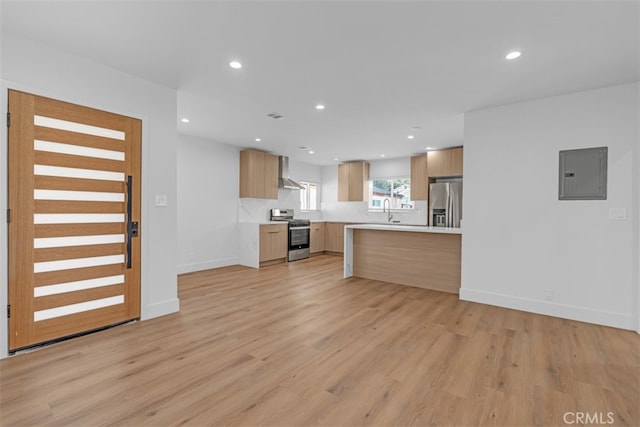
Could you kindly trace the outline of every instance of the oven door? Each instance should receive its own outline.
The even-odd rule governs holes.
[[[289,250],[308,249],[310,246],[310,226],[304,226],[300,227],[289,227]]]

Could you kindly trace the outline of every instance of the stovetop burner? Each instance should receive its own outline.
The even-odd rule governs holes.
[[[289,223],[289,227],[299,227],[310,226],[310,220],[306,219],[294,219],[294,209],[271,209],[270,220],[273,221],[285,221]]]

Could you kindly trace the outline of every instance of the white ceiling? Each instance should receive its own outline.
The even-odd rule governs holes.
[[[178,132],[240,146],[264,149],[302,161],[325,165],[348,160],[390,158],[424,152],[427,146],[439,148],[463,144],[463,112],[475,109],[639,80],[639,4],[635,1],[466,1],[316,1],[233,1],[122,1],[116,2],[2,1],[2,30],[57,47],[178,90]],[[524,54],[516,61],[506,61],[504,55],[515,48]],[[235,71],[227,65],[233,58],[242,62],[244,68]],[[286,117],[277,121],[265,116],[274,111]],[[315,155],[299,150],[299,146],[313,147]],[[318,102],[327,105],[323,112],[313,108]],[[190,124],[180,123],[180,117],[189,117]]]

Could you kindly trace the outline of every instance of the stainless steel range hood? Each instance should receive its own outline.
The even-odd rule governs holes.
[[[303,188],[301,185],[294,181],[289,178],[289,161],[288,157],[284,156],[279,156],[279,164],[278,183],[278,187],[288,189],[298,190]]]

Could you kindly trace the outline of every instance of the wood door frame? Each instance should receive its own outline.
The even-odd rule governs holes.
[[[148,212],[145,196],[148,192],[148,172],[146,167],[149,163],[149,116],[121,108],[117,108],[75,95],[71,95],[54,90],[22,84],[11,81],[0,79],[0,105],[3,105],[0,126],[0,137],[3,147],[0,151],[0,170],[8,171],[8,128],[6,124],[6,114],[8,110],[8,95],[10,90],[22,91],[36,95],[126,116],[140,120],[142,124],[141,131],[141,166],[140,215],[142,224],[149,224]],[[6,214],[8,207],[8,173],[0,173],[0,221],[4,224],[0,229],[0,266],[4,266],[4,272],[0,274],[0,319],[4,319],[0,323],[0,359],[9,357],[9,324],[6,315],[6,309],[9,301],[8,262],[8,225],[6,221]],[[159,316],[149,309],[148,269],[146,259],[149,253],[148,240],[144,238],[141,242],[140,289],[140,321]]]
[[[0,137],[3,147],[0,151],[0,169],[6,173],[0,173],[0,212],[2,216],[0,219],[3,225],[0,229],[0,261],[3,268],[3,272],[0,276],[0,318],[4,319],[0,323],[0,358],[8,357],[8,321],[6,313],[6,308],[8,304],[8,227],[6,219],[6,214],[8,207],[8,128],[6,124],[6,114],[8,110],[8,95],[10,87],[0,80],[0,101],[3,107],[2,112],[2,123],[0,127]]]

